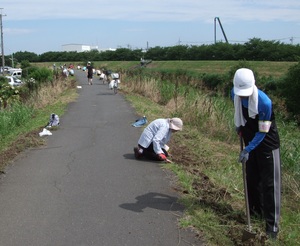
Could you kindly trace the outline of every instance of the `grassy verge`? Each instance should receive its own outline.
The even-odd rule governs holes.
[[[40,89],[39,93],[35,95],[24,105],[15,105],[9,110],[1,112],[0,117],[0,123],[6,121],[8,126],[10,124],[9,131],[1,132],[0,137],[1,137],[0,156],[0,172],[4,172],[5,166],[16,156],[25,149],[42,145],[44,142],[43,138],[39,137],[39,134],[48,123],[50,114],[54,113],[60,116],[64,114],[68,103],[74,101],[77,96],[75,85],[75,81],[72,82],[70,78],[69,81],[64,80],[62,81],[58,81],[53,85],[44,86]],[[16,116],[18,119],[22,116],[23,120],[18,120],[22,124],[14,124]]]
[[[299,131],[283,122],[278,122],[282,140],[290,138],[289,142],[283,143],[283,147],[286,151],[283,155],[284,164],[283,181],[283,191],[281,224],[281,229],[277,243],[268,240],[265,235],[264,222],[259,220],[252,220],[252,225],[257,234],[256,238],[247,242],[241,242],[243,232],[247,224],[245,214],[241,164],[236,163],[239,150],[238,138],[233,132],[232,114],[233,108],[230,104],[231,114],[226,106],[221,107],[217,105],[226,105],[226,101],[219,99],[213,100],[200,93],[193,95],[193,91],[188,91],[186,99],[179,96],[175,99],[170,96],[167,104],[163,99],[164,105],[158,104],[161,100],[163,86],[156,81],[142,78],[138,80],[124,78],[123,88],[128,99],[140,115],[146,115],[149,121],[162,117],[181,116],[185,124],[183,132],[174,135],[170,145],[171,153],[174,153],[173,159],[174,163],[162,166],[173,171],[176,175],[178,185],[174,188],[182,194],[182,201],[185,205],[186,211],[184,218],[180,222],[182,226],[195,228],[201,237],[210,245],[297,245],[300,232],[299,219],[299,183],[296,178],[297,177],[287,165],[289,161],[297,168],[297,149],[299,145]],[[289,133],[293,128],[293,139]],[[229,137],[224,136],[224,131]],[[295,144],[287,144],[291,141]]]

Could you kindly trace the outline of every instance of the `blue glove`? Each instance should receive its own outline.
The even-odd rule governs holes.
[[[239,157],[239,162],[244,163],[244,164],[248,161],[249,157],[249,154],[245,149],[241,151]]]

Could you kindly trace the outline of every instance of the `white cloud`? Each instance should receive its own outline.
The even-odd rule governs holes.
[[[10,28],[3,28],[3,32],[7,35],[9,36],[10,35],[20,35],[27,34],[35,32],[35,30],[31,29],[26,29]]]
[[[198,0],[109,0],[90,0],[87,2],[81,0],[63,1],[54,0],[50,1],[30,0],[25,1],[23,0],[16,1],[6,0],[1,1],[2,12],[7,14],[7,20],[35,20],[44,19],[106,19],[142,21],[213,21],[213,17],[217,16],[225,20],[234,21],[247,20],[270,21],[276,20],[300,22],[300,1],[298,0],[217,0],[202,1]]]

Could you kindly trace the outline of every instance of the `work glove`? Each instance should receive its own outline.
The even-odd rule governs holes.
[[[235,127],[235,130],[238,135],[241,135],[241,127]]]
[[[239,157],[239,162],[243,163],[244,164],[248,161],[249,157],[249,154],[245,149],[241,151]]]
[[[158,159],[162,161],[168,160],[167,159],[167,158],[165,154],[161,153],[159,154],[158,155]]]

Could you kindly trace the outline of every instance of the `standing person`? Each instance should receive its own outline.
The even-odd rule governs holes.
[[[86,67],[88,81],[89,85],[92,85],[93,73],[93,67],[91,66],[91,62],[88,62],[87,65],[87,69]]]
[[[275,121],[275,116],[273,111],[272,102],[268,96],[262,91],[257,88],[255,84],[255,79],[252,70],[245,68],[241,68],[236,71],[233,81],[234,86],[233,91],[235,114],[234,118],[236,129],[243,139],[246,147],[241,152],[239,156],[239,161],[246,164],[247,184],[248,190],[250,214],[264,218],[266,223],[266,233],[269,238],[276,239],[279,229],[281,194],[281,178],[280,141]]]
[[[138,141],[138,147],[134,147],[134,151],[136,159],[140,159],[143,157],[153,160],[171,162],[167,157],[169,156],[167,150],[168,152],[168,148],[166,145],[170,140],[172,133],[182,130],[183,124],[181,118],[174,118],[168,119],[170,118],[164,119],[157,119],[153,121],[145,128]]]

